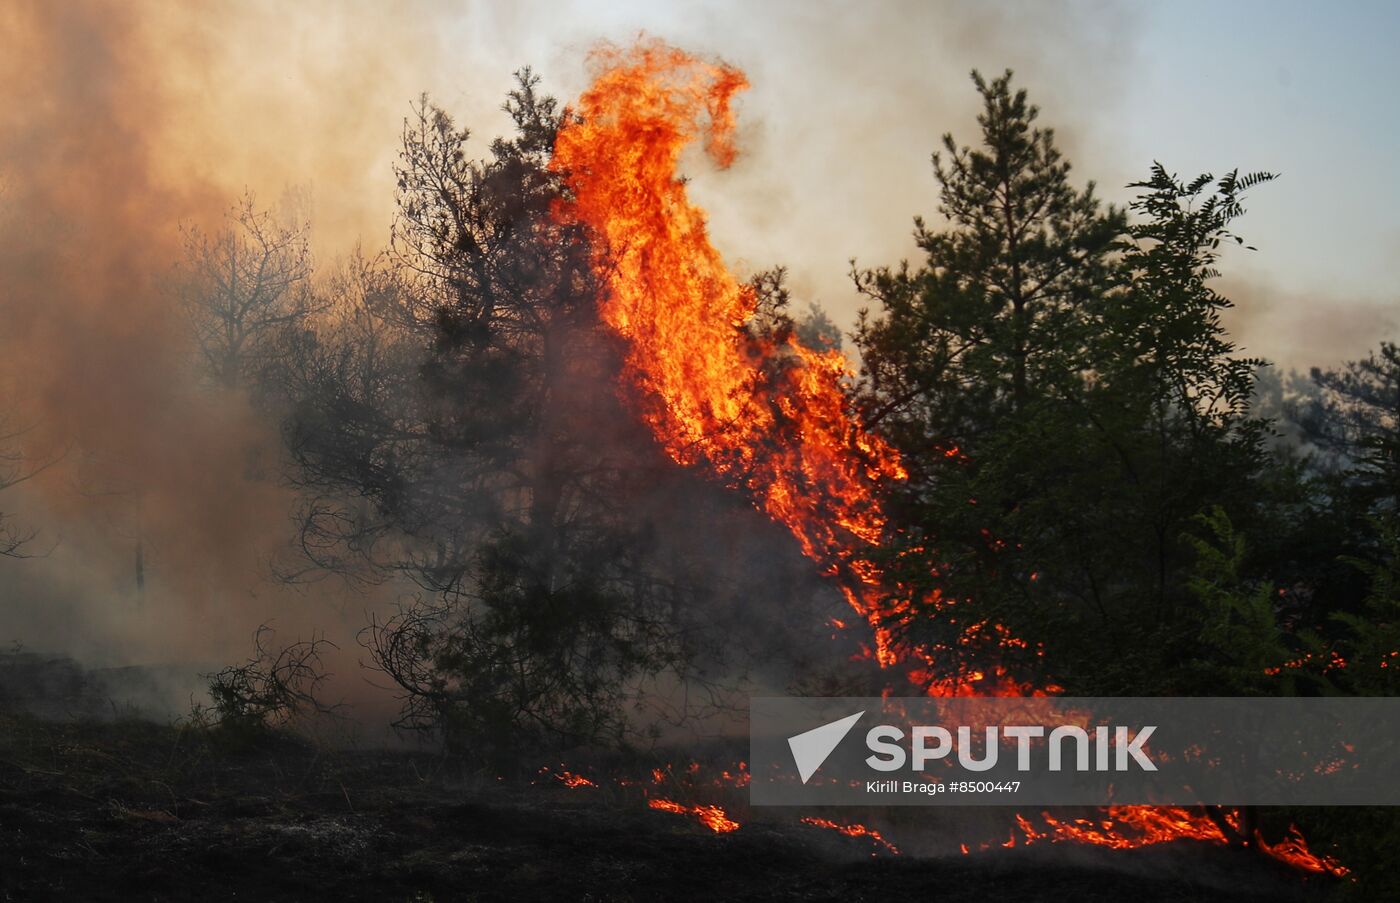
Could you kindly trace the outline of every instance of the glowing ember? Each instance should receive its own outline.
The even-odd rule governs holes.
[[[739,823],[729,818],[721,807],[713,805],[703,805],[687,806],[670,800],[657,798],[649,800],[648,805],[653,809],[691,816],[715,833],[728,833],[739,829]]]
[[[722,771],[713,783],[717,786],[728,786],[738,788],[747,787],[751,782],[751,776],[748,771],[747,762],[739,761],[735,769]]]
[[[836,831],[850,837],[865,837],[870,839],[893,855],[899,855],[899,850],[890,842],[883,837],[878,831],[857,823],[843,824],[820,818],[812,817],[804,817],[799,820],[805,824]]]
[[[598,786],[595,782],[581,775],[565,769],[561,763],[559,772],[553,771],[547,766],[541,767],[538,772],[541,776],[546,776],[553,781],[571,789],[586,788],[594,788]]]

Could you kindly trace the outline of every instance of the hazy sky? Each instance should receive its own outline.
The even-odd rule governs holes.
[[[229,191],[251,186],[267,197],[291,183],[312,185],[323,250],[360,238],[372,246],[382,241],[392,198],[391,164],[402,118],[418,92],[427,91],[485,140],[507,125],[497,108],[515,67],[531,62],[554,94],[570,98],[587,82],[586,52],[599,38],[625,42],[643,31],[741,66],[753,84],[739,105],[744,155],[731,171],[718,175],[696,160],[694,190],[711,214],[715,241],[739,269],[789,264],[795,287],[849,323],[859,303],[845,276],[851,256],[864,265],[892,263],[911,251],[910,219],[937,210],[929,157],[945,130],[972,141],[976,100],[967,71],[1014,68],[1074,164],[1076,179],[1095,179],[1106,196],[1122,200],[1124,183],[1143,177],[1155,158],[1184,176],[1238,167],[1278,171],[1283,179],[1256,192],[1239,230],[1261,250],[1228,261],[1228,288],[1242,308],[1231,321],[1248,350],[1298,365],[1339,360],[1400,331],[1393,312],[1400,233],[1400,182],[1390,172],[1400,139],[1391,87],[1399,82],[1400,4],[1395,3],[864,2],[649,2],[618,0],[275,4],[274,3],[148,4],[152,53],[165,55],[173,128],[161,145],[170,171],[194,172]]]
[[[1146,6],[1135,40],[1135,73],[1122,109],[1123,140],[1110,150],[1116,170],[1156,157],[1183,171],[1237,165],[1281,172],[1281,180],[1258,191],[1241,229],[1260,251],[1231,261],[1232,269],[1254,285],[1240,299],[1251,319],[1244,332],[1267,353],[1306,361],[1357,352],[1381,338],[1400,338],[1400,189],[1394,163],[1400,156],[1400,103],[1394,93],[1400,79],[1400,4],[1381,2],[1319,3],[1289,2],[1173,3]]]
[[[1249,266],[1303,290],[1379,295],[1395,301],[1400,256],[1400,178],[1393,169],[1400,152],[1400,102],[1394,93],[1400,82],[1400,3],[1189,3],[1152,4],[1141,20],[1135,56],[1137,76],[1130,83],[1122,143],[1112,154],[1129,165],[1155,155],[1187,169],[1232,163],[1281,171],[1283,180],[1260,193],[1248,228],[1262,249]]]

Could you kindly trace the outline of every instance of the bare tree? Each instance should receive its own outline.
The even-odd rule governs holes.
[[[39,463],[30,460],[18,442],[26,430],[7,430],[5,421],[0,418],[0,492],[24,483],[55,464],[64,457],[62,451]],[[20,526],[13,521],[10,513],[0,509],[0,556],[19,558],[33,557],[33,553],[26,548],[39,535],[36,529]]]
[[[178,267],[177,284],[180,300],[188,316],[207,376],[216,384],[228,388],[240,387],[264,365],[277,344],[270,340],[283,330],[299,323],[322,306],[311,287],[312,262],[309,245],[310,223],[282,220],[270,210],[259,210],[250,193],[228,214],[225,227],[211,236],[197,227],[184,228],[185,258]]]

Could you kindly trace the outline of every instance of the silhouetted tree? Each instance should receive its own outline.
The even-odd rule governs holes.
[[[1351,484],[1364,496],[1363,503],[1377,513],[1394,512],[1400,496],[1400,345],[1383,341],[1376,352],[1333,371],[1314,367],[1310,374],[1322,397],[1296,411],[1309,437],[1321,446],[1342,455]]]

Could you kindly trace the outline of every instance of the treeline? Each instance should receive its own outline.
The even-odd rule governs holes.
[[[911,479],[889,487],[890,535],[879,556],[892,588],[943,603],[890,627],[936,653],[930,680],[1002,667],[1021,680],[1075,694],[1390,693],[1400,665],[1396,560],[1400,351],[1386,343],[1366,360],[1288,380],[1237,350],[1221,321],[1231,302],[1213,287],[1224,255],[1249,249],[1236,231],[1246,195],[1274,179],[1268,172],[1182,178],[1154,165],[1123,210],[1078,184],[1036,111],[1009,76],[974,80],[983,102],[978,141],[963,147],[948,135],[932,163],[941,194],[937,221],[917,221],[918,261],[851,272],[870,304],[849,338],[862,363],[851,401],[867,424],[901,452]],[[288,580],[333,573],[357,583],[407,579],[419,589],[395,617],[367,628],[365,647],[406,698],[402,725],[440,731],[455,747],[627,740],[651,687],[695,684],[720,695],[716,674],[745,667],[722,647],[790,648],[815,577],[769,560],[770,536],[736,501],[664,459],[616,389],[621,348],[598,322],[590,236],[550,214],[567,187],[548,162],[563,112],[526,69],[505,105],[516,131],[473,159],[467,133],[424,99],[405,128],[397,172],[398,212],[387,251],[315,271],[306,223],[246,201],[217,235],[190,231],[176,282],[209,383],[247,393],[283,426],[288,480],[301,491],[299,555],[280,563]],[[815,305],[794,318],[779,270],[754,277],[763,312],[749,331],[793,330],[807,344],[839,345],[842,337]]]
[[[1100,203],[1089,186],[1079,188],[1024,91],[1013,90],[1009,75],[990,81],[973,76],[983,100],[980,141],[964,148],[948,135],[934,161],[942,223],[916,227],[923,259],[894,268],[857,269],[852,275],[871,303],[853,335],[864,366],[856,394],[867,423],[903,452],[912,479],[891,489],[897,527],[882,562],[892,578],[918,596],[942,592],[940,610],[897,625],[912,641],[932,646],[945,673],[965,675],[1000,660],[1021,678],[1074,695],[1191,695],[1396,694],[1400,681],[1400,350],[1388,341],[1362,360],[1300,377],[1239,354],[1221,320],[1231,302],[1213,287],[1223,257],[1250,249],[1235,231],[1246,193],[1273,180],[1270,173],[1178,176],[1155,164],[1125,211]],[[1313,809],[1268,815],[1301,824],[1314,849],[1330,850],[1355,871],[1340,891],[1362,900],[1393,896],[1400,823],[1392,809]]]

